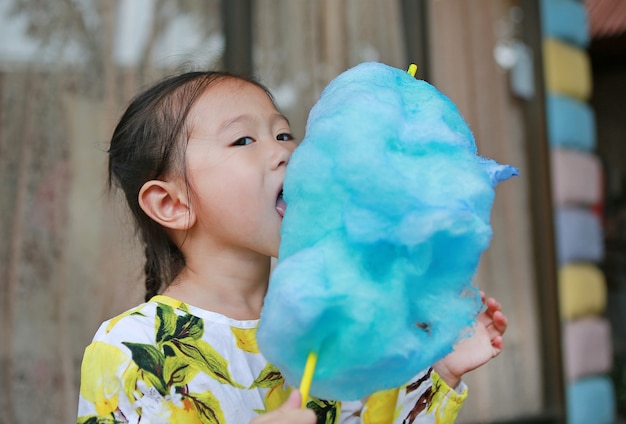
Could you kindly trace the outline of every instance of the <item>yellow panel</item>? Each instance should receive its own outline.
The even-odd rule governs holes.
[[[546,38],[543,42],[543,51],[546,91],[573,97],[583,101],[588,101],[591,95],[592,89],[592,76],[590,60],[586,51],[571,44],[551,38]]]
[[[602,314],[606,307],[607,297],[606,282],[603,272],[596,266],[590,263],[571,263],[561,267],[559,271],[559,286],[560,308],[561,319],[572,319],[581,318],[587,316],[594,316]]]

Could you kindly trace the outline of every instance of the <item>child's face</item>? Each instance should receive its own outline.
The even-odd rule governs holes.
[[[187,162],[189,183],[193,194],[192,207],[196,214],[198,227],[197,235],[220,249],[232,249],[258,253],[268,256],[277,256],[282,218],[281,207],[277,201],[281,191],[287,163],[295,147],[288,120],[278,112],[265,92],[252,84],[236,80],[226,80],[209,87],[193,107],[189,120],[190,138],[187,150]]]

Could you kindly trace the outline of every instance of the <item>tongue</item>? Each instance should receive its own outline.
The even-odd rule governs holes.
[[[276,204],[276,209],[280,216],[283,217],[286,209],[287,207],[286,203],[281,196],[281,197],[278,198]]]

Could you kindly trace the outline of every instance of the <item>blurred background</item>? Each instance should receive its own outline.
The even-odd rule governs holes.
[[[143,300],[142,252],[117,195],[106,188],[106,151],[111,130],[132,96],[149,82],[176,71],[199,68],[224,69],[253,75],[269,87],[301,140],[308,112],[327,83],[341,72],[363,61],[379,61],[405,70],[411,62],[419,64],[418,78],[429,80],[456,103],[475,133],[480,154],[519,167],[521,176],[498,187],[492,217],[494,236],[490,249],[483,256],[475,283],[501,301],[510,321],[504,353],[466,378],[471,391],[458,421],[464,423],[621,423],[626,409],[626,121],[626,1],[620,0],[175,0],[0,0],[0,241],[0,423],[75,423],[82,352],[101,322]]]

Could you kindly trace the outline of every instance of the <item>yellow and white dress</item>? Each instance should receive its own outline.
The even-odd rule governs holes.
[[[102,324],[85,352],[81,370],[81,383],[77,422],[86,424],[115,423],[248,423],[256,416],[279,407],[289,396],[290,391],[278,369],[267,362],[258,350],[255,337],[258,320],[240,321],[186,304],[172,298],[160,295]],[[432,370],[427,370],[399,389],[376,393],[363,402],[336,402],[313,399],[306,405],[318,414],[318,423],[337,424],[342,423],[453,423],[468,392],[464,386],[451,390]]]

